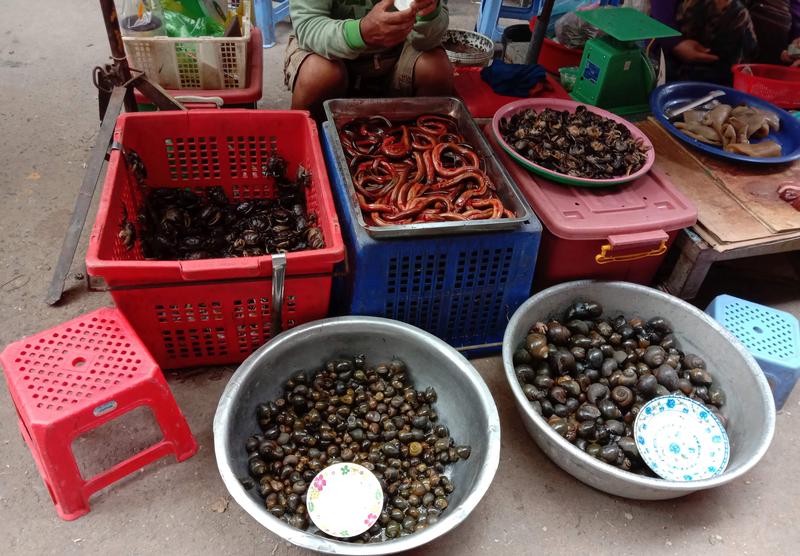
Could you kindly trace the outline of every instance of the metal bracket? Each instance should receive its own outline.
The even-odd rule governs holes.
[[[272,256],[272,294],[271,317],[271,326],[270,331],[273,338],[283,330],[282,319],[285,290],[286,254],[276,254]]]
[[[119,26],[118,17],[113,0],[99,0],[109,42],[113,63],[95,67],[93,73],[93,82],[98,89],[99,111],[101,124],[95,145],[91,151],[84,176],[45,302],[53,306],[61,299],[66,279],[74,258],[80,238],[104,163],[108,156],[117,118],[124,107],[129,112],[137,112],[137,105],[132,91],[135,86],[161,110],[186,110],[185,106],[171,96],[160,86],[149,81],[143,72],[137,72],[136,76],[131,75]],[[111,146],[111,150],[122,147],[116,144]]]
[[[92,276],[87,273],[86,272],[85,277],[87,290],[93,292],[103,292],[110,291],[111,289],[103,278],[98,276]]]
[[[104,162],[113,136],[116,120],[123,106],[126,93],[126,89],[119,87],[115,87],[110,96],[108,106],[98,134],[96,143],[90,154],[88,164],[68,228],[62,246],[60,254],[48,292],[46,302],[50,305],[54,305],[61,299],[66,279],[76,252],[79,241],[97,185],[100,179]]]

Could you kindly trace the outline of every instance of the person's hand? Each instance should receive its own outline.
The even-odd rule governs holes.
[[[794,67],[800,67],[800,58],[793,58],[789,55],[788,48],[781,53],[781,61]],[[789,46],[790,47],[800,48],[800,38],[796,38]]]
[[[389,48],[403,42],[411,31],[416,21],[417,10],[412,8],[403,12],[389,11],[393,6],[393,0],[382,0],[377,4],[375,4],[368,14],[360,20],[360,29],[363,41],[369,46]]]
[[[438,6],[439,0],[415,0],[412,2],[411,9],[412,11],[416,10],[416,15],[420,17],[425,17],[429,15],[435,11]]]
[[[792,67],[800,67],[800,58],[794,59],[789,55],[788,50],[784,50],[781,55],[781,61],[786,64]]]
[[[684,62],[691,63],[710,63],[718,61],[719,57],[711,52],[709,48],[707,48],[697,41],[692,39],[685,39],[678,43],[673,50],[674,55]]]

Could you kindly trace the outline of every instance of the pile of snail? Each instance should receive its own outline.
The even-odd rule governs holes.
[[[640,457],[633,435],[634,420],[644,404],[655,397],[672,394],[686,396],[703,404],[726,426],[727,420],[720,410],[725,405],[725,394],[715,383],[703,359],[696,355],[682,352],[668,322],[658,315],[646,321],[640,318],[604,317],[602,305],[592,301],[582,301],[569,306],[560,320],[533,323],[525,340],[514,353],[515,372],[524,393],[536,412],[543,416],[555,431],[585,452],[618,468],[650,476],[655,476]]]
[[[384,506],[375,524],[363,534],[345,540],[353,542],[378,542],[414,533],[434,524],[448,505],[448,497],[456,488],[445,474],[447,467],[470,456],[471,447],[456,443],[436,411],[437,392],[431,387],[418,392],[409,377],[405,363],[397,359],[368,368],[364,354],[352,358],[331,360],[314,373],[298,372],[284,384],[281,398],[258,405],[255,415],[260,431],[247,439],[244,449],[247,453],[250,476],[242,481],[246,487],[256,488],[272,515],[299,529],[309,529],[325,536],[310,523],[306,501],[307,488],[319,471],[334,463],[354,462],[370,470],[377,477],[384,494]]]

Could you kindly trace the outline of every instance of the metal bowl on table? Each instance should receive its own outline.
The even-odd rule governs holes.
[[[491,61],[494,55],[494,42],[488,37],[474,31],[451,29],[446,31],[442,39],[442,45],[452,63],[465,66],[485,66]]]
[[[373,555],[394,553],[419,547],[448,532],[464,521],[487,491],[499,463],[500,427],[497,410],[488,388],[472,365],[454,349],[438,338],[413,326],[393,320],[371,317],[349,316],[320,320],[294,328],[279,335],[252,354],[238,369],[224,390],[215,415],[213,431],[217,464],[224,483],[233,498],[247,513],[272,532],[300,547],[331,554]],[[255,489],[245,490],[238,478],[248,476],[245,440],[258,429],[255,413],[257,403],[281,397],[283,383],[300,369],[308,371],[321,368],[327,359],[365,353],[369,366],[398,357],[404,361],[417,388],[434,387],[439,394],[436,406],[441,422],[448,426],[453,436],[472,448],[471,456],[448,469],[447,473],[456,488],[450,496],[448,508],[437,523],[411,535],[379,543],[359,544],[333,540],[291,526],[270,514]]]
[[[756,465],[768,448],[773,437],[775,424],[775,407],[768,384],[757,363],[739,341],[706,314],[682,300],[648,287],[624,282],[604,282],[587,280],[566,283],[543,290],[524,303],[511,318],[503,341],[503,361],[507,380],[512,390],[518,411],[528,432],[552,461],[579,480],[601,491],[628,498],[648,500],[675,498],[696,491],[723,485],[739,477]],[[641,476],[615,467],[592,457],[555,432],[544,418],[534,410],[525,396],[516,376],[512,358],[515,350],[525,338],[532,324],[558,316],[572,303],[579,300],[594,300],[602,305],[606,316],[620,314],[645,318],[662,316],[671,323],[682,350],[697,354],[705,360],[715,380],[722,387],[729,402],[721,410],[728,419],[727,430],[731,446],[730,462],[722,475],[703,480],[679,482]]]

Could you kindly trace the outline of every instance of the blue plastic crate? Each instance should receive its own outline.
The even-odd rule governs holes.
[[[705,311],[740,340],[758,362],[768,381],[772,390],[777,410],[783,406],[791,391],[800,376],[800,325],[797,318],[788,313],[727,295],[720,295],[713,300]]]
[[[507,323],[513,313],[530,295],[541,231],[541,224],[534,218],[516,230],[470,234],[374,240],[360,225],[347,201],[346,182],[333,154],[328,137],[328,123],[323,125],[323,145],[347,253],[348,271],[334,280],[331,309],[333,313],[378,316],[396,319],[419,327],[443,339],[453,346],[472,356],[499,351]]]

